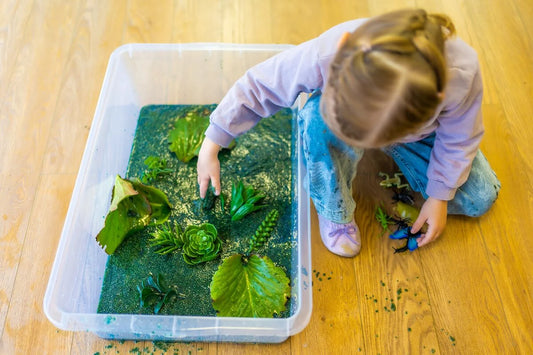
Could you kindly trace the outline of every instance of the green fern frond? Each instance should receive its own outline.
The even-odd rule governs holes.
[[[158,248],[154,251],[159,254],[164,255],[168,254],[179,249],[183,246],[182,234],[183,234],[181,227],[179,225],[175,225],[174,231],[169,223],[165,223],[157,227],[157,229],[153,232],[149,234],[153,237],[149,241],[149,246]]]

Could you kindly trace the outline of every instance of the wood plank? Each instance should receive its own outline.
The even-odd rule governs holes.
[[[72,332],[60,332],[46,318],[43,312],[42,304],[61,231],[64,217],[66,213],[75,178],[71,175],[47,175],[40,180],[23,249],[6,320],[0,343],[0,354],[29,354],[46,350],[45,352],[63,354],[69,353],[72,339]]]
[[[392,241],[388,237],[389,232],[384,234],[374,216],[375,207],[382,205],[389,215],[393,215],[392,208],[392,192],[379,186],[379,172],[393,173],[399,171],[393,161],[379,150],[367,150],[358,167],[358,174],[354,185],[357,204],[356,219],[362,233],[362,253],[354,259],[356,274],[355,280],[357,293],[356,299],[361,310],[362,328],[364,343],[363,353],[417,353],[435,351],[439,349],[437,334],[433,321],[432,308],[426,289],[428,280],[421,265],[420,252],[413,253],[395,254],[393,248],[402,246],[403,242]],[[420,196],[415,196],[416,200],[420,202]]]
[[[512,135],[502,108],[498,105],[486,105],[484,109],[485,117],[489,119],[491,126],[486,135],[486,142],[500,141],[499,144],[483,144],[483,150],[497,173],[503,187],[496,203],[490,212],[480,220],[480,227],[483,237],[487,254],[495,280],[498,296],[507,318],[507,324],[514,340],[514,348],[520,353],[533,353],[533,342],[530,335],[533,331],[533,307],[530,301],[533,297],[533,276],[530,272],[533,268],[533,242],[530,236],[530,232],[533,227],[533,221],[525,216],[533,216],[533,210],[530,196],[522,192],[528,189],[527,184],[523,179],[523,171],[514,167],[523,165],[520,155],[514,154],[517,144],[513,139],[509,139]],[[510,342],[501,338],[502,343]]]
[[[223,5],[222,1],[214,0],[187,0],[183,1],[177,1],[174,10],[174,23],[172,37],[172,42],[182,43],[195,42],[221,42],[223,37],[222,23],[223,21],[222,11]]]
[[[291,354],[306,354],[310,353],[325,354],[344,353],[346,343],[351,344],[350,348],[363,348],[362,324],[357,299],[360,292],[353,281],[356,276],[353,259],[339,257],[328,251],[321,241],[316,213],[313,207],[311,230],[312,268],[309,272],[313,290],[313,306],[311,318],[307,327],[301,333],[291,337]]]
[[[46,144],[52,118],[52,114],[57,97],[58,81],[54,79],[59,77],[64,64],[65,58],[62,54],[64,44],[69,42],[72,23],[68,20],[55,23],[59,19],[68,19],[77,3],[65,3],[61,1],[50,1],[43,4],[36,2],[24,19],[26,29],[21,37],[15,36],[20,48],[14,47],[14,53],[18,53],[16,60],[11,66],[9,78],[5,85],[7,90],[0,100],[0,119],[3,136],[0,142],[0,173],[34,173],[42,164],[43,148]]]
[[[0,201],[0,249],[0,335],[2,335],[9,306],[12,299],[12,293],[17,272],[26,236],[27,229],[30,218],[30,213],[33,207],[33,202],[38,180],[37,176],[17,175],[8,175],[0,174],[0,196],[4,196]]]
[[[127,20],[125,25],[122,39],[123,43],[167,43],[171,42],[171,38],[174,22],[173,16],[174,12],[174,0],[160,0],[154,7],[154,3],[141,0],[132,0],[127,2],[127,11],[126,16]]]
[[[530,36],[523,36],[529,32],[528,27],[523,27],[523,23],[516,20],[520,13],[515,11],[512,7],[504,6],[487,6],[474,2],[469,2],[466,7],[469,14],[478,18],[476,29],[478,33],[490,33],[489,40],[483,41],[481,48],[493,75],[498,84],[496,88],[504,112],[509,119],[509,126],[512,131],[513,139],[517,143],[515,153],[523,157],[522,169],[524,173],[523,179],[528,182],[528,191],[533,191],[533,162],[529,158],[531,137],[533,137],[533,128],[526,119],[516,119],[520,117],[524,118],[533,117],[533,106],[530,101],[533,96],[533,81],[529,80],[533,75],[533,67],[531,57],[533,49],[533,43]]]
[[[69,46],[64,48],[64,54],[67,59],[57,81],[60,85],[56,103],[53,109],[53,121],[46,147],[42,172],[46,174],[62,173],[75,174],[78,170],[102,85],[105,72],[110,55],[116,48],[122,44],[122,34],[123,22],[119,20],[121,15],[125,16],[126,1],[98,2],[89,0],[80,3],[80,7],[71,15],[75,24],[71,32],[72,37],[69,42]]]

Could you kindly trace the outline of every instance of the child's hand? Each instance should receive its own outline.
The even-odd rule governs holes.
[[[199,152],[197,165],[198,181],[200,188],[200,197],[204,198],[210,182],[215,190],[215,195],[219,195],[221,190],[220,185],[220,163],[218,159],[218,153],[221,147],[206,137],[205,138]]]
[[[445,228],[447,216],[447,201],[440,200],[429,197],[423,205],[418,218],[413,224],[411,231],[413,233],[417,233],[427,222],[428,226],[426,233],[423,233],[418,241],[418,246],[423,246],[437,239]]]

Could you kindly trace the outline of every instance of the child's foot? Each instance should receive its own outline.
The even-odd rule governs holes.
[[[359,253],[361,246],[360,234],[358,226],[356,225],[354,221],[344,224],[335,223],[319,215],[318,214],[320,232],[322,240],[326,247],[332,252],[338,255],[346,257],[354,257]]]

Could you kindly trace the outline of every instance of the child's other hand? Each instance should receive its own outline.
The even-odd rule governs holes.
[[[220,185],[220,163],[218,159],[218,153],[221,147],[206,137],[205,138],[199,152],[197,165],[198,181],[200,188],[200,197],[204,198],[210,182],[215,190],[215,195],[219,195],[221,190]]]
[[[418,218],[413,224],[411,231],[412,233],[416,233],[427,223],[428,227],[426,232],[422,234],[418,241],[418,246],[421,247],[437,239],[443,231],[445,227],[447,218],[447,201],[440,200],[429,197],[423,205]]]

